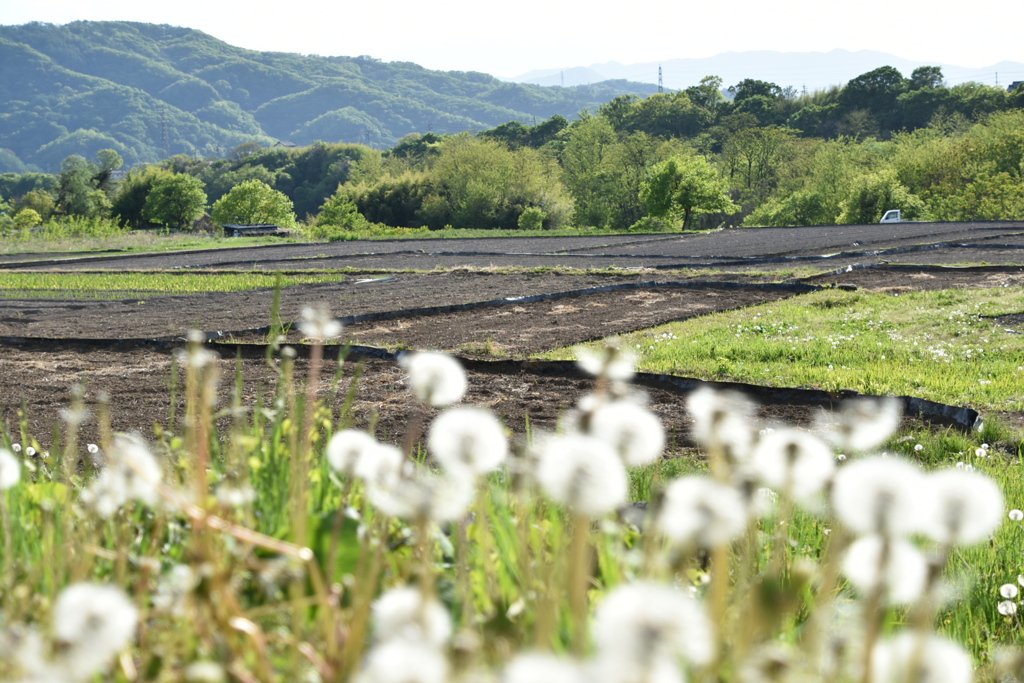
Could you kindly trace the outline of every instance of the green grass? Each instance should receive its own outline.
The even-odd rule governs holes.
[[[1024,411],[1024,336],[1008,332],[995,321],[981,317],[1024,311],[1024,290],[1016,287],[978,290],[952,290],[891,294],[827,290],[750,308],[677,322],[623,336],[623,341],[638,352],[640,370],[716,380],[740,381],[770,386],[811,387],[830,391],[848,389],[871,394],[907,395],[986,409]],[[550,358],[572,359],[573,350],[565,347],[545,355]]]
[[[257,237],[227,238],[201,234],[181,233],[168,233],[146,230],[136,230],[109,237],[71,237],[60,239],[36,238],[0,240],[0,255],[33,254],[47,254],[46,258],[74,258],[113,251],[127,253],[143,253],[230,247],[239,247],[302,242],[298,239],[267,236]]]
[[[278,274],[269,272],[113,272],[105,273],[87,272],[0,272],[0,298],[115,299],[138,295],[171,295],[243,291],[276,286]],[[281,276],[281,286],[343,281],[345,276],[332,272],[296,273]]]

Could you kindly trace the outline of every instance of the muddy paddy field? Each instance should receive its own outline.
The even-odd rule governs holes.
[[[1024,222],[739,230],[697,236],[635,235],[585,238],[364,242],[282,246],[140,256],[105,255],[69,259],[52,255],[4,257],[0,269],[24,271],[138,271],[269,270],[337,273],[336,281],[287,287],[281,291],[280,316],[287,323],[295,321],[304,305],[321,305],[346,322],[345,341],[372,349],[350,354],[342,367],[335,407],[339,407],[355,374],[359,377],[353,413],[358,426],[374,423],[381,438],[399,440],[411,415],[405,378],[392,353],[404,350],[444,350],[464,358],[471,378],[467,402],[492,407],[519,434],[526,427],[548,429],[592,384],[568,365],[532,362],[535,353],[719,311],[745,308],[833,286],[899,293],[912,290],[1024,286]],[[243,404],[252,407],[271,394],[279,363],[264,352],[272,311],[273,290],[169,296],[154,291],[98,300],[59,295],[0,299],[0,417],[15,429],[23,408],[28,431],[46,448],[71,385],[84,384],[87,404],[108,401],[113,429],[152,435],[154,424],[167,425],[171,411],[172,366],[189,330],[203,331],[221,356],[223,407],[228,405],[236,371],[243,375]],[[675,449],[689,445],[689,423],[684,407],[688,384],[647,376],[638,383],[666,425]],[[765,389],[759,393],[764,419],[806,422],[831,399]],[[328,348],[328,371],[318,390],[329,397],[339,348]],[[94,419],[83,427],[87,440],[98,436]],[[1007,318],[1006,326],[1024,328],[1020,320]],[[298,373],[303,374],[307,360],[299,353]],[[291,332],[287,340],[298,345],[302,340]]]

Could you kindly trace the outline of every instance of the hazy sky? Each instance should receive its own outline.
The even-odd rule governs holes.
[[[298,0],[291,2],[207,0],[0,0],[0,24],[18,24],[34,21],[61,23],[77,20],[126,20],[169,24],[199,29],[238,47],[326,55],[369,55],[387,61],[410,61],[432,69],[481,71],[508,78],[535,69],[572,67],[612,61],[628,64],[686,57],[707,57],[726,51],[769,50],[789,51],[878,50],[909,59],[974,67],[986,66],[1005,60],[1024,62],[1024,43],[1019,34],[1024,21],[1024,3],[1019,0],[863,0],[838,2],[831,0],[704,0],[697,2],[598,0],[473,0]]]

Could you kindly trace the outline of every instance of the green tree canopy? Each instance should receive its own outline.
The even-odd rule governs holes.
[[[284,194],[273,189],[260,180],[247,180],[234,188],[214,203],[212,217],[215,222],[221,224],[231,223],[250,224],[274,224],[284,228],[295,228],[295,218],[292,201]]]
[[[173,229],[185,229],[204,214],[207,206],[207,196],[199,179],[185,174],[171,174],[155,181],[146,199],[142,214],[149,220]]]
[[[649,178],[640,188],[640,198],[646,205],[651,216],[657,218],[682,218],[682,230],[689,230],[693,214],[712,213],[734,213],[740,209],[729,198],[727,185],[703,156],[695,155],[687,157],[673,157],[657,164],[651,170]]]

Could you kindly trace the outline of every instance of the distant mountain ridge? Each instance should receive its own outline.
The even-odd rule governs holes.
[[[129,164],[157,161],[173,154],[222,155],[243,142],[309,144],[315,141],[363,143],[387,148],[409,133],[478,131],[516,119],[528,123],[560,114],[570,118],[623,94],[646,95],[657,91],[656,86],[619,80],[565,89],[507,82],[483,73],[432,71],[408,62],[385,63],[368,57],[325,57],[246,50],[193,29],[132,22],[76,22],[61,26],[41,23],[0,27],[0,172],[21,172],[34,167],[53,172],[69,154],[91,156],[104,147],[117,150]]]
[[[732,51],[705,58],[669,59],[662,62],[649,62],[625,65],[615,62],[557,69],[535,70],[510,79],[511,82],[566,87],[598,82],[609,79],[625,79],[636,82],[657,84],[659,65],[662,69],[664,88],[681,89],[698,84],[703,77],[713,74],[722,77],[726,87],[747,78],[773,82],[781,86],[810,91],[825,89],[832,85],[842,85],[857,76],[882,66],[892,66],[907,76],[918,66],[940,66],[947,82],[952,85],[968,81],[977,81],[993,85],[997,72],[1001,84],[1024,80],[1024,63],[1007,61],[981,68],[970,68],[936,62],[926,62],[904,59],[887,53],[875,51],[850,51],[838,49],[827,52]]]

